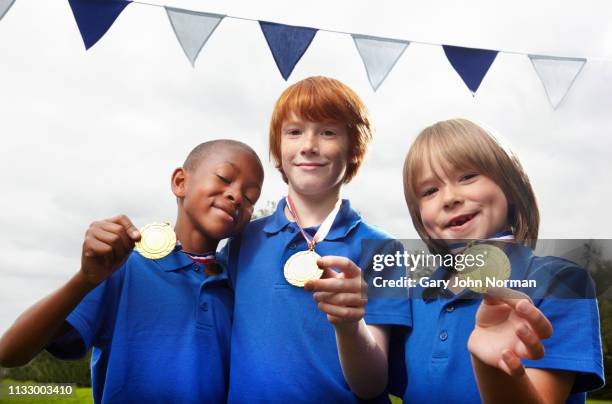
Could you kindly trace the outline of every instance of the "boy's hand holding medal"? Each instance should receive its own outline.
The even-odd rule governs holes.
[[[367,285],[361,276],[361,271],[355,263],[346,257],[334,256],[324,256],[317,261],[318,266],[324,270],[324,279],[312,280],[306,283],[304,289],[315,292],[313,297],[318,303],[318,308],[327,315],[328,320],[335,325],[346,323],[356,323],[363,319],[367,300],[365,292]],[[331,268],[340,269],[340,274]]]
[[[121,215],[109,219],[92,223],[86,233],[82,249],[81,266],[81,272],[84,277],[86,282],[91,286],[95,286],[107,278],[123,264],[133,249],[136,241],[140,240],[141,234],[126,215]]]
[[[320,257],[314,250],[316,243],[324,239],[328,233],[342,203],[340,198],[336,203],[334,208],[320,226],[314,237],[310,239],[302,227],[298,215],[290,197],[287,197],[287,208],[294,219],[309,247],[309,251],[302,251],[292,255],[285,264],[284,271],[285,277],[289,283],[295,286],[302,287],[306,290],[314,292],[313,298],[318,302],[318,308],[327,315],[329,321],[334,325],[346,323],[356,323],[363,319],[365,311],[364,307],[367,302],[365,293],[366,283],[362,280],[361,271],[355,263],[346,257],[334,256]],[[338,269],[342,272],[336,272],[333,268]]]

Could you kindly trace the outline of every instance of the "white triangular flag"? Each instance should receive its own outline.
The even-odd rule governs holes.
[[[1,20],[11,7],[13,4],[15,0],[0,0],[0,20]]]
[[[556,109],[564,98],[586,62],[586,58],[570,58],[535,55],[528,55],[543,85],[551,106]]]
[[[353,39],[364,64],[372,89],[373,88],[375,92],[385,79],[407,47],[411,43],[406,41],[355,34],[351,34]]]
[[[225,15],[214,14],[181,9],[169,7],[165,7],[168,16],[176,36],[187,57],[193,66],[202,48]]]

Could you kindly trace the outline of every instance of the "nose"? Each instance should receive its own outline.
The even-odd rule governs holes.
[[[242,194],[241,194],[239,185],[234,182],[228,186],[227,187],[225,193],[225,197],[234,203],[235,207],[237,208],[241,206],[242,202]]]
[[[314,154],[318,153],[318,138],[315,132],[311,130],[307,130],[302,137],[302,141],[300,149],[300,154],[305,155],[310,154]]]
[[[459,191],[456,186],[449,184],[444,186],[442,190],[442,198],[445,209],[450,209],[456,206],[462,204],[463,200]]]

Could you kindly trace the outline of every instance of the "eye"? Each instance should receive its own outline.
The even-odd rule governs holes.
[[[438,189],[434,187],[429,187],[431,188],[428,188],[421,193],[421,197],[425,197],[430,196],[434,194],[438,191]]]
[[[232,181],[227,178],[221,175],[217,174],[215,175],[223,182],[227,184],[230,184],[231,182]]]
[[[336,133],[334,131],[330,130],[324,130],[322,133],[323,136],[328,137],[332,137],[336,135]]]
[[[290,128],[285,131],[286,134],[292,136],[297,136],[301,134],[301,130],[296,128]]]
[[[461,177],[460,181],[468,181],[478,176],[480,174],[476,173],[468,173],[470,174],[466,174]]]
[[[259,197],[259,191],[257,190],[247,190],[243,195],[244,199],[252,206],[256,203]]]

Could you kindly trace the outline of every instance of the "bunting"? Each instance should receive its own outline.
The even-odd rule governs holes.
[[[258,22],[277,66],[284,80],[288,80],[294,69],[309,47],[319,29],[310,27],[295,26],[251,19],[150,4],[143,1],[134,1],[141,5],[160,7],[164,8],[176,37],[190,63],[194,66],[201,51],[213,33],[224,18],[233,18]],[[350,34],[364,66],[370,84],[374,92],[378,90],[408,47],[412,43],[437,46],[441,46],[449,62],[474,96],[498,54],[503,51],[434,44],[430,43],[357,34]],[[546,55],[522,54],[528,56],[544,88],[549,102],[553,109],[558,108],[587,62],[587,58],[550,56]],[[129,0],[68,0],[86,49],[91,48],[102,38],[125,8],[133,2]],[[4,17],[16,0],[0,0],[0,20]],[[344,32],[321,29],[324,31],[339,34],[348,34]]]
[[[462,47],[446,45],[442,45],[448,60],[470,90],[474,96],[483,79],[497,55],[498,51],[483,49]]]
[[[68,0],[72,10],[84,43],[86,49],[91,48],[108,30],[122,11],[132,2],[125,0]]]
[[[185,54],[189,60],[192,66],[195,66],[195,62],[201,50],[210,36],[225,16],[223,15],[207,13],[168,7],[165,7],[169,19],[176,36]]]
[[[2,20],[2,19],[9,10],[13,4],[15,0],[0,0],[0,20]]]
[[[354,42],[364,64],[369,81],[375,92],[386,78],[410,43],[407,41],[352,34]]]
[[[544,87],[548,99],[551,106],[556,109],[562,101],[584,66],[586,59],[582,58],[569,58],[534,55],[528,55],[537,74]]]
[[[292,26],[269,22],[259,21],[261,28],[272,54],[278,68],[283,78],[287,80],[291,74],[295,66],[308,48],[318,30],[316,29],[305,27]]]

